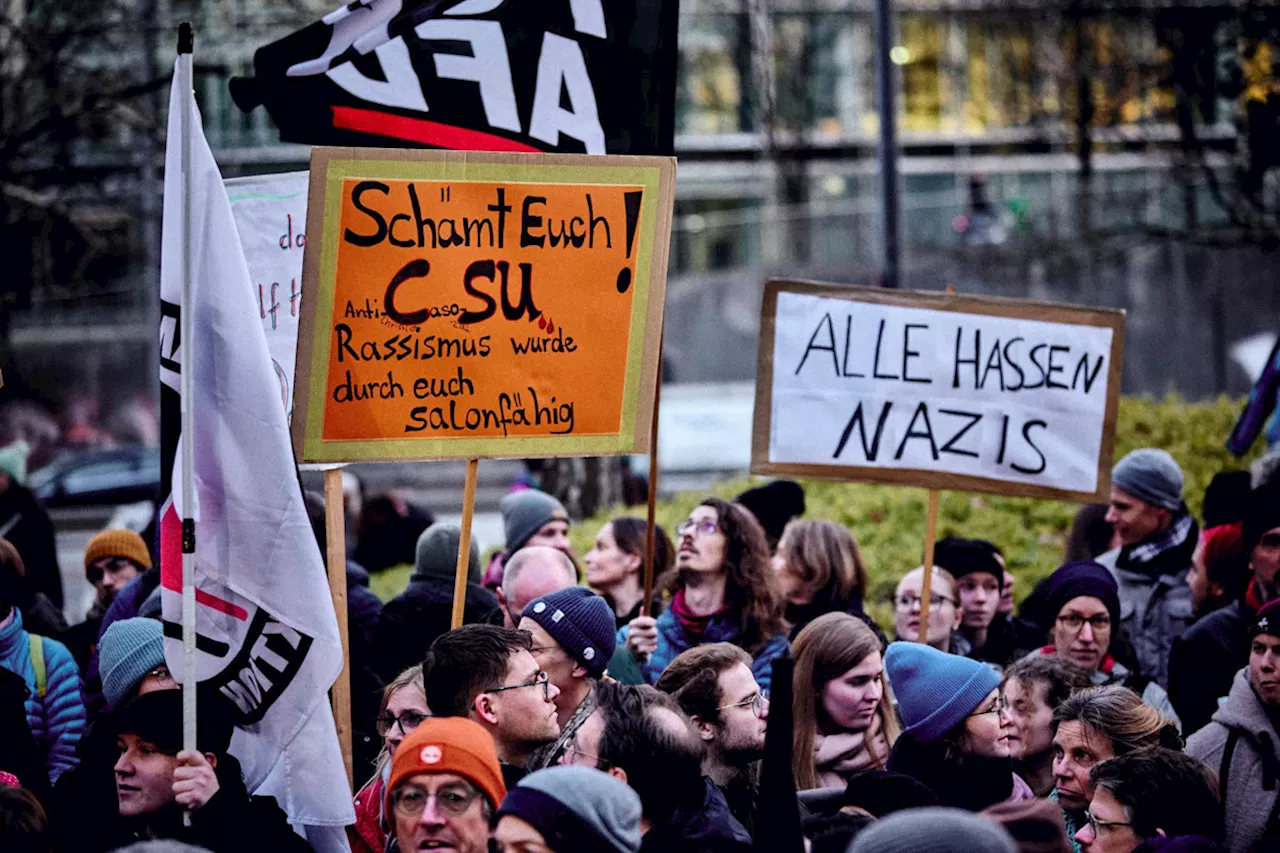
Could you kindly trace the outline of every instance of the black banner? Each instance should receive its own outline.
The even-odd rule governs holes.
[[[281,131],[281,140],[309,144],[563,153],[669,155],[673,153],[678,0],[434,0],[356,0],[319,21],[256,51],[254,77],[231,80],[232,98],[245,111],[264,104]]]

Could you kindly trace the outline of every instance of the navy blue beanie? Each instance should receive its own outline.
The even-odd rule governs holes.
[[[891,688],[898,701],[905,732],[922,742],[935,741],[962,723],[1000,683],[1000,676],[988,665],[971,659],[946,653],[921,643],[899,641],[889,644],[884,660]]]
[[[616,616],[604,599],[582,586],[573,586],[553,592],[529,602],[523,610],[521,616],[532,620],[540,626],[573,658],[593,677],[600,678],[616,649]]]
[[[1055,621],[1065,604],[1076,597],[1087,596],[1096,598],[1103,602],[1109,612],[1113,626],[1118,626],[1120,619],[1120,606],[1117,583],[1107,568],[1092,560],[1081,560],[1065,564],[1051,574],[1045,581],[1045,598],[1049,606],[1049,617]]]

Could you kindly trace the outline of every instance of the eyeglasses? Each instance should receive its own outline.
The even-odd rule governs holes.
[[[171,673],[166,664],[161,664],[145,674],[144,678],[151,677],[162,679],[172,679]]]
[[[1102,820],[1095,817],[1091,811],[1085,810],[1085,816],[1092,831],[1095,837],[1099,836],[1101,828],[1120,827],[1131,827],[1133,823]]]
[[[897,606],[903,609],[911,609],[922,604],[922,600],[921,596],[912,594],[904,594],[896,600]],[[957,603],[955,599],[937,594],[931,593],[930,597],[931,601],[946,602],[956,607]]]
[[[1077,613],[1069,613],[1057,616],[1057,622],[1071,632],[1079,632],[1087,622],[1095,632],[1111,631],[1111,620],[1108,614],[1099,614],[1087,618]]]
[[[390,731],[393,726],[398,724],[402,733],[407,735],[431,715],[412,710],[405,710],[398,715],[384,714],[376,719],[378,736],[385,737]]]
[[[990,708],[969,714],[968,716],[973,717],[989,714],[996,714],[1007,713],[1009,706],[1007,699],[1003,694],[998,694],[994,705]]]
[[[434,797],[440,810],[446,814],[454,817],[463,816],[480,795],[481,791],[461,784],[456,784],[443,787],[435,793],[430,793],[416,786],[408,785],[397,790],[392,797],[393,808],[396,813],[407,818],[413,818],[421,815],[430,799]]]
[[[582,750],[574,743],[570,742],[565,748],[565,755],[574,759],[579,758],[585,759],[598,769],[603,769],[608,765],[598,755],[592,754]]]
[[[1259,545],[1270,549],[1280,548],[1280,534],[1272,533],[1268,533],[1260,538]]]
[[[540,685],[543,689],[544,701],[551,701],[550,687],[548,674],[544,671],[539,671],[532,680],[526,682],[510,685],[505,685],[489,689],[482,692],[492,693]]]
[[[675,531],[678,537],[682,537],[691,532],[695,532],[701,535],[711,535],[719,531],[719,526],[717,521],[710,519],[705,519],[698,521],[692,519],[688,519],[676,526]]]
[[[750,706],[753,713],[757,718],[763,719],[769,706],[768,690],[761,690],[745,701],[717,707],[717,711],[740,707]]]

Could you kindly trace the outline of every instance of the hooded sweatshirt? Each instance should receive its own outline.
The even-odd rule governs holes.
[[[1210,723],[1189,738],[1185,751],[1219,775],[1226,818],[1226,846],[1230,853],[1246,853],[1263,836],[1269,821],[1277,807],[1277,792],[1280,788],[1280,740],[1263,704],[1253,689],[1249,679],[1249,671],[1246,666],[1237,673],[1226,701],[1213,716]]]

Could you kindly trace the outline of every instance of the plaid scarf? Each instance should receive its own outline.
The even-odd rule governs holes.
[[[1123,548],[1117,563],[1120,567],[1143,573],[1152,573],[1150,564],[1154,563],[1165,554],[1186,547],[1189,543],[1194,548],[1194,535],[1199,532],[1197,525],[1184,504],[1178,515],[1165,533],[1159,538]]]

